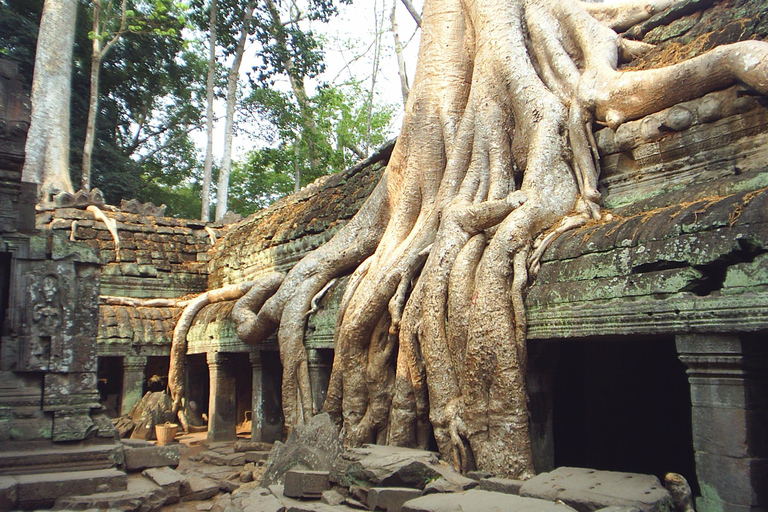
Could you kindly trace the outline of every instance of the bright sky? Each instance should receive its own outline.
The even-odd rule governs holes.
[[[374,41],[377,23],[384,31],[381,37],[381,56],[375,86],[377,101],[397,105],[400,110],[391,128],[393,136],[398,132],[402,121],[402,99],[397,62],[394,51],[394,40],[390,28],[390,17],[393,1],[397,2],[397,21],[401,44],[407,45],[404,51],[409,80],[412,82],[415,71],[420,34],[414,21],[400,0],[353,0],[352,5],[339,5],[339,15],[327,24],[315,23],[312,27],[314,31],[326,37],[326,71],[320,78],[324,82],[341,83],[352,78],[366,80],[364,88],[369,89],[374,65]],[[222,99],[216,108],[221,117],[215,128],[214,156],[219,161],[223,150],[225,105]],[[236,160],[254,146],[254,141],[245,136],[237,136],[234,142],[233,155]],[[247,48],[241,68],[242,82],[247,82],[246,72],[251,71],[255,48]],[[197,132],[194,136],[201,148],[205,147],[205,132]],[[424,0],[413,0],[415,7],[421,12]],[[308,88],[314,87],[314,83],[307,83]]]

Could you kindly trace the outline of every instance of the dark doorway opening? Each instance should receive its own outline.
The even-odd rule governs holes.
[[[170,356],[148,356],[145,372],[144,394],[148,391],[156,392],[157,391],[164,391],[167,387],[167,381],[169,370]]]
[[[123,364],[122,357],[107,356],[98,358],[97,369],[97,386],[99,394],[99,401],[105,408],[108,416],[112,418],[119,417],[122,405],[123,379]]]
[[[253,405],[252,396],[253,372],[248,353],[237,353],[231,355],[235,379],[236,401],[236,430],[238,434],[244,434],[250,437]]]
[[[673,338],[566,341],[559,343],[559,357],[555,376],[553,421],[555,465],[652,474],[662,479],[667,472],[681,473],[692,486],[694,494],[698,494],[692,437],[690,393],[684,366],[678,359]]]
[[[195,402],[192,406],[193,411],[196,415],[208,414],[210,386],[209,372],[206,353],[200,354],[188,354],[186,357],[186,364],[187,368],[186,377],[186,386],[188,398],[190,402]]]
[[[262,429],[262,439],[266,442],[271,442],[282,440],[284,421],[282,410],[282,399],[281,395],[282,383],[282,367],[278,351],[262,351],[261,355],[263,371],[263,401],[264,423]]]

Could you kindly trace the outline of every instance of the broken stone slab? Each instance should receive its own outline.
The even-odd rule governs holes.
[[[612,506],[634,507],[643,512],[664,512],[673,508],[672,496],[655,476],[632,473],[601,471],[583,468],[560,467],[551,472],[541,474],[525,482],[520,489],[520,495],[552,501],[559,500],[581,512],[589,512],[599,509]]]
[[[248,440],[239,440],[234,443],[233,449],[235,453],[250,452],[254,451],[259,452],[269,452],[272,448],[272,444],[270,443],[261,442]]]
[[[400,512],[404,503],[410,500],[418,497],[422,495],[422,491],[417,489],[407,488],[381,487],[383,488],[370,488],[368,494],[368,504],[369,510],[385,510],[388,512]]]
[[[4,477],[0,477],[0,510],[12,510],[16,508],[17,500],[17,480],[13,477],[2,476]]]
[[[340,479],[344,485],[359,485],[371,487],[407,487],[423,489],[427,483],[443,476],[442,472],[448,473],[445,468],[438,468],[438,459],[435,453],[423,450],[379,445],[364,445],[364,447],[352,449],[344,453],[343,458],[349,462],[344,471],[343,475]]]
[[[459,492],[477,487],[478,482],[460,474],[447,464],[441,462],[432,466],[441,476],[435,480],[433,480],[426,485],[424,489],[426,494],[434,492]]]
[[[286,472],[296,467],[316,471],[331,471],[336,461],[343,450],[335,426],[326,412],[313,417],[307,425],[294,427],[285,444],[277,442],[273,445],[262,481],[266,486],[282,482]]]
[[[66,496],[56,500],[53,509],[58,510],[118,509],[129,512],[150,512],[158,510],[164,505],[176,501],[167,501],[169,497],[160,486],[149,479],[139,475],[130,475],[127,480],[127,485],[125,490],[74,496]]]
[[[144,470],[141,474],[151,480],[163,489],[167,496],[166,504],[177,503],[180,499],[181,487],[188,480],[185,476],[168,467],[163,467],[159,468],[152,468]]]
[[[490,478],[494,476],[492,472],[481,470],[474,470],[466,472],[466,476],[471,479],[479,481],[486,478]]]
[[[24,509],[43,508],[51,507],[57,499],[64,496],[79,495],[125,490],[127,485],[127,477],[124,472],[114,469],[103,469],[99,470],[77,471],[58,473],[46,473],[34,475],[19,475],[15,477],[17,481],[17,506]]]
[[[329,489],[331,490],[324,491],[321,496],[321,502],[325,504],[333,506],[340,505],[344,502],[345,496],[340,493],[334,489]]]
[[[492,477],[480,479],[478,488],[481,490],[496,492],[507,494],[519,495],[524,481],[518,480],[495,477]]]
[[[474,489],[460,493],[427,495],[407,501],[402,507],[401,512],[506,512],[510,511],[521,512],[575,512],[572,508],[565,505],[532,498],[527,498],[511,495]]]
[[[124,443],[125,464],[128,471],[139,471],[150,468],[157,467],[169,466],[174,468],[178,466],[180,457],[178,444],[159,446],[149,444],[145,445],[141,445],[129,443]]]
[[[256,462],[265,461],[269,459],[270,452],[266,451],[247,451],[243,452],[244,457],[246,462]]]
[[[182,485],[181,490],[181,502],[192,501],[200,501],[210,499],[220,491],[219,484],[207,478],[191,475],[187,476],[187,485]]]
[[[240,498],[235,498],[235,506],[244,512],[284,512],[286,507],[281,501],[266,489],[254,489],[245,496]]]
[[[289,497],[296,498],[320,498],[323,492],[330,489],[329,475],[329,471],[317,471],[291,470],[285,473],[284,480],[284,494]]]

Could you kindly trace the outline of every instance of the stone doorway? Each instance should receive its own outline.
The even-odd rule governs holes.
[[[119,416],[122,409],[123,397],[123,358],[119,356],[106,356],[98,358],[97,375],[97,386],[99,394],[99,402],[105,407],[107,414],[111,419]]]
[[[567,340],[559,343],[556,370],[554,376],[553,424],[555,466],[589,467],[595,469],[653,474],[662,479],[667,472],[677,472],[686,477],[693,488],[694,495],[698,493],[692,435],[690,390],[684,366],[678,359],[674,337],[609,340]]]

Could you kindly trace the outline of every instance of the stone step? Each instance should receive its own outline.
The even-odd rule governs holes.
[[[97,444],[56,445],[50,444],[39,446],[32,445],[18,446],[14,444],[3,445],[0,451],[0,475],[19,475],[33,473],[53,473],[65,471],[82,471],[104,469],[120,466],[124,463],[123,450],[121,445],[117,443]]]
[[[170,493],[148,478],[137,474],[128,477],[126,489],[117,491],[64,497],[57,499],[52,510],[71,510],[76,511],[94,509],[117,509],[127,512],[151,512],[157,510],[167,503],[177,502],[179,498],[177,489],[176,494]]]
[[[15,480],[15,508],[28,509],[49,508],[61,497],[67,496],[119,491],[127,489],[127,476],[124,472],[114,469],[98,469],[100,470],[73,471],[57,473],[28,474],[3,477],[3,480]]]

